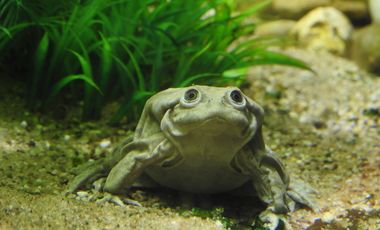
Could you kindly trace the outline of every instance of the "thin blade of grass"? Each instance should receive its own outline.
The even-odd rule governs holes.
[[[0,30],[3,31],[5,35],[7,35],[10,40],[12,37],[11,33],[6,27],[0,26]]]
[[[306,63],[298,59],[289,56],[284,54],[279,53],[266,50],[258,50],[260,51],[255,51],[256,58],[248,63],[251,65],[255,65],[272,64],[276,64],[290,66],[299,68],[307,70],[314,72]]]
[[[29,105],[33,103],[33,102],[37,97],[37,92],[38,86],[40,83],[40,81],[43,76],[43,67],[47,56],[49,45],[49,38],[47,33],[45,33],[42,37],[37,47],[35,54],[34,67],[34,71],[32,80],[31,89],[28,99],[28,103]]]
[[[103,92],[101,90],[92,79],[92,78],[86,75],[82,74],[78,74],[74,75],[70,75],[63,78],[53,85],[51,92],[48,98],[48,103],[50,103],[58,94],[63,88],[74,81],[79,80],[83,81],[84,82],[88,85],[92,87],[101,94],[103,94]]]
[[[184,81],[187,73],[193,62],[210,48],[212,44],[211,40],[208,44],[207,44],[200,50],[190,57],[188,61],[185,64],[183,68],[179,69],[179,72],[177,73],[173,83],[174,86],[176,86],[180,85],[182,81]]]
[[[233,17],[231,17],[231,20],[235,20],[245,18],[248,16],[254,15],[254,14],[263,9],[269,6],[272,2],[272,0],[263,0],[265,1],[261,1],[248,9],[237,15]]]
[[[201,73],[203,74],[199,74],[192,76],[191,76],[187,78],[178,85],[178,87],[185,87],[190,85],[199,80],[200,80],[207,78],[214,77],[218,77],[222,76],[218,73]]]
[[[82,70],[85,76],[87,76],[91,78],[92,80],[92,69],[89,61],[88,61],[80,54],[73,50],[70,51],[77,57],[77,58],[80,63]]]
[[[145,91],[146,87],[145,86],[145,80],[143,76],[142,72],[139,66],[138,62],[135,57],[135,56],[129,48],[123,44],[122,46],[124,49],[128,54],[133,67],[135,69],[138,81],[138,89],[142,91]]]

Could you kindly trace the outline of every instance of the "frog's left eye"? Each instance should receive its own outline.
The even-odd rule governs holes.
[[[233,90],[232,92],[231,90],[230,97],[231,98],[233,102],[240,104],[243,103],[243,96],[239,90]]]

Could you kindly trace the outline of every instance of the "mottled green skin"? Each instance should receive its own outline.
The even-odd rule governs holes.
[[[89,167],[76,177],[69,187],[69,192],[73,192],[86,183],[108,174],[103,190],[112,193],[118,193],[131,186],[142,174],[146,174],[160,185],[183,191],[194,193],[215,193],[232,191],[246,184],[251,182],[257,195],[268,204],[269,210],[278,213],[286,213],[295,202],[311,205],[301,188],[295,190],[289,187],[289,179],[282,164],[277,156],[273,152],[266,148],[262,137],[263,109],[253,101],[234,87],[213,87],[196,85],[191,87],[181,88],[171,88],[156,94],[147,101],[132,141],[116,151],[113,155]],[[187,100],[185,94],[189,94],[189,90],[197,91],[197,97],[193,100]],[[230,92],[240,95],[235,102]]]

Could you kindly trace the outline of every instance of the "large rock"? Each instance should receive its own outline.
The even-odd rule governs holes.
[[[358,65],[367,70],[374,73],[380,74],[380,23],[374,23],[355,32],[351,41],[350,54],[351,57]]]
[[[331,6],[339,10],[344,13],[347,17],[349,17],[352,22],[356,24],[366,24],[370,21],[368,8],[366,0],[336,0],[332,2]]]
[[[332,7],[320,7],[311,11],[297,22],[290,32],[294,35],[298,42],[305,47],[317,50],[326,50],[333,53],[341,55],[345,53],[346,47],[346,43],[350,37],[353,27],[348,18],[340,11]]]
[[[292,19],[299,19],[309,11],[317,7],[326,6],[331,6],[341,11],[345,14],[354,22],[365,22],[369,20],[369,16],[367,4],[366,0],[273,0],[272,4],[271,9],[274,14],[278,15],[283,18]],[[374,2],[379,0],[373,0]]]
[[[331,4],[331,0],[273,0],[272,3],[272,10],[277,14],[284,18],[297,19],[301,17],[307,12],[315,7],[324,6]]]
[[[378,23],[380,22],[380,1],[378,0],[368,0],[369,6],[369,10],[371,17],[372,21]]]
[[[283,19],[285,20],[277,20],[263,23],[263,24],[258,25],[256,29],[255,30],[255,35],[260,36],[287,36],[292,27],[296,24],[296,21],[292,20],[287,20]]]

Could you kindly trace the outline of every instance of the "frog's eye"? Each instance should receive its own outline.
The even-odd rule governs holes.
[[[232,92],[231,90],[230,97],[231,98],[233,102],[240,104],[243,103],[243,96],[239,90],[233,90]]]
[[[198,90],[194,89],[188,89],[190,90],[186,91],[184,97],[185,101],[190,102],[196,101],[199,95],[199,94]]]
[[[233,90],[228,92],[225,96],[226,100],[235,108],[241,110],[245,108],[246,106],[246,100],[244,96],[241,92],[240,90],[236,89]]]
[[[195,106],[199,102],[201,98],[201,94],[197,89],[193,88],[192,89],[188,89],[184,94],[180,101],[182,106],[187,107],[191,107]]]

